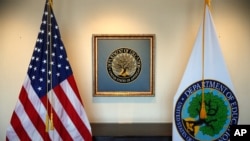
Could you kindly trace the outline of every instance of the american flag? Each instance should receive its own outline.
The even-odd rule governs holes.
[[[9,127],[7,129],[6,140],[20,140],[24,141],[33,140],[39,141],[40,140],[80,140],[91,141],[92,137],[91,128],[74,78],[60,34],[59,30],[50,2],[46,1],[44,12],[40,29],[34,50],[28,70],[27,75],[22,86],[18,100],[11,119]]]

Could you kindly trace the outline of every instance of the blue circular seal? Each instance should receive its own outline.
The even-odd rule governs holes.
[[[175,123],[177,130],[181,137],[185,140],[191,141],[202,140],[207,140],[226,141],[230,139],[230,132],[229,125],[235,125],[238,123],[239,113],[238,103],[236,98],[231,89],[219,81],[213,80],[208,79],[203,81],[199,81],[191,85],[184,90],[178,99],[175,106]],[[204,84],[204,88],[202,88],[202,83]]]

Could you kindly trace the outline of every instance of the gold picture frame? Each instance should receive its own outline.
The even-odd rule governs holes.
[[[155,34],[93,34],[92,38],[93,42],[93,68],[94,72],[93,79],[94,85],[93,96],[155,96],[154,91],[154,68],[155,38]]]

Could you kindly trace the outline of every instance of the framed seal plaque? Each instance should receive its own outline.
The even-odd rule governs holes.
[[[94,73],[93,77],[94,81],[94,96],[154,96],[154,58],[155,34],[127,34],[123,35],[119,34],[93,34],[93,65]]]

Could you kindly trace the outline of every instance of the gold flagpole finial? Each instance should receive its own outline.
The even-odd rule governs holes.
[[[49,5],[52,6],[53,6],[53,0],[49,0]]]
[[[205,0],[206,6],[207,4],[209,8],[210,7],[211,1],[212,0]]]

